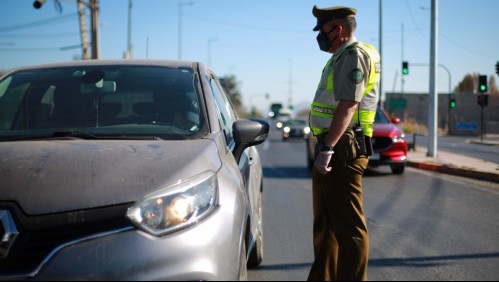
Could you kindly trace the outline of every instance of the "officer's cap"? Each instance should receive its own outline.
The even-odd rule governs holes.
[[[341,6],[337,6],[328,8],[321,9],[314,5],[312,13],[317,19],[317,24],[313,30],[316,31],[320,30],[320,27],[327,22],[334,19],[344,18],[357,15],[357,10],[353,8]]]

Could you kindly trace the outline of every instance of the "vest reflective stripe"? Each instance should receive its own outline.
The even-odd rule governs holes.
[[[333,78],[333,73],[334,72],[330,71],[328,76],[327,83],[326,91],[329,92],[333,92],[334,79]],[[331,58],[328,63],[326,67],[326,70],[332,64],[333,58]]]
[[[336,106],[332,106],[322,107],[314,102],[312,106],[312,110],[310,118],[310,124],[316,124],[321,122],[319,121],[324,119],[328,121],[328,123],[325,127],[319,128],[315,127],[311,127],[312,131],[315,136],[324,134],[328,132],[330,128],[330,124],[336,110]],[[374,121],[376,113],[376,110],[360,110],[360,116],[361,124],[363,128],[365,135],[372,137],[374,126]],[[354,114],[352,118],[351,125],[358,122],[359,115],[358,108]]]
[[[324,69],[323,75],[319,84],[314,101],[311,106],[310,125],[311,130],[315,136],[327,133],[329,131],[331,122],[334,116],[336,108],[339,102],[335,100],[333,88],[334,75],[331,66],[333,62],[333,58],[331,58]],[[352,48],[358,48],[370,58],[370,71],[365,91],[362,99],[359,105],[360,111],[360,122],[364,130],[364,134],[371,137],[373,132],[374,122],[377,106],[378,98],[377,87],[380,75],[380,59],[379,55],[373,46],[365,43],[357,42],[355,47],[347,47],[347,49]],[[358,121],[358,108],[352,119],[352,123]]]

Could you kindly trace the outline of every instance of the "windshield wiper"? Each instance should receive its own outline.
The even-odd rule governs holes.
[[[52,137],[57,138],[62,138],[67,137],[71,138],[88,139],[95,140],[99,139],[103,139],[104,138],[82,131],[68,130],[70,131],[57,131],[53,132]]]
[[[53,138],[62,138],[66,137],[73,138],[77,138],[89,140],[104,140],[102,139],[111,140],[164,140],[156,136],[133,135],[112,135],[100,136],[94,135],[90,133],[82,131],[58,131],[53,133]]]

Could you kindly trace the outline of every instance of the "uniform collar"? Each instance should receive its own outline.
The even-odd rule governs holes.
[[[333,61],[336,61],[343,53],[347,48],[353,44],[357,43],[357,40],[355,36],[352,36],[347,42],[343,43],[337,51],[333,53]]]

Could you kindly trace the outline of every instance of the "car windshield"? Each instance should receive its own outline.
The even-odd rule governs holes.
[[[376,112],[375,119],[375,123],[382,124],[389,124],[390,122],[388,118],[386,116],[382,111],[378,109]]]
[[[109,66],[67,67],[39,69],[15,72],[0,81],[0,140],[12,140],[60,136],[67,132],[78,132],[81,137],[118,138],[139,138],[149,136],[156,138],[176,140],[194,138],[199,135],[204,125],[199,96],[196,89],[197,82],[192,68],[175,68],[152,66],[113,65]]]
[[[288,126],[307,126],[307,121],[303,120],[290,120],[285,123]]]

